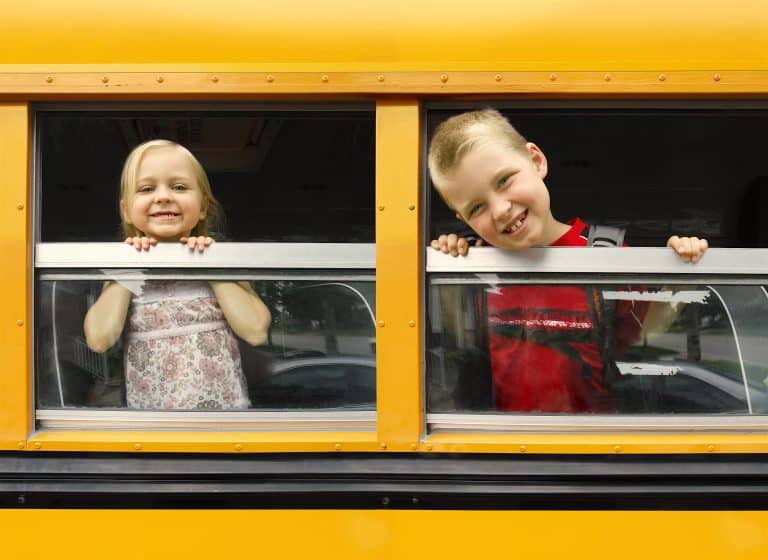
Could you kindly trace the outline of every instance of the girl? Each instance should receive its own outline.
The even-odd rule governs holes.
[[[124,352],[127,402],[129,408],[152,409],[248,408],[249,404],[237,342],[232,331],[251,345],[264,343],[271,318],[268,309],[247,283],[227,281],[171,281],[151,280],[144,282],[139,295],[135,295],[124,285],[111,281],[106,283],[100,296],[86,314],[84,328],[87,344],[95,352],[105,352],[126,332]],[[139,251],[146,251],[159,242],[181,243],[191,250],[205,251],[214,241],[208,235],[209,226],[218,215],[219,206],[212,194],[206,174],[199,162],[185,147],[167,140],[153,140],[136,147],[127,157],[121,176],[120,210],[126,242]]]

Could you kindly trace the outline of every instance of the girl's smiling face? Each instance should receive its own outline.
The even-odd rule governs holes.
[[[175,241],[188,236],[199,221],[205,218],[206,212],[203,196],[192,166],[186,154],[171,146],[150,149],[143,156],[137,170],[134,188],[120,203],[121,212],[126,223],[132,225],[144,235],[162,241]]]

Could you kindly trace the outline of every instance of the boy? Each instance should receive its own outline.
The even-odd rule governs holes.
[[[582,285],[558,286],[510,285],[486,293],[483,313],[487,313],[490,357],[496,407],[502,410],[556,412],[615,412],[615,405],[607,387],[606,363],[636,340],[648,307],[623,299],[609,314],[597,288]],[[429,171],[436,189],[456,215],[481,237],[475,245],[486,243],[499,248],[517,250],[540,246],[586,246],[589,227],[577,218],[568,223],[559,222],[551,213],[549,193],[544,182],[547,172],[547,159],[539,147],[523,138],[501,114],[494,110],[482,110],[457,115],[443,122],[435,131],[428,154]],[[704,238],[671,236],[667,243],[686,262],[697,262],[709,246]],[[467,239],[450,233],[430,242],[433,248],[453,256],[466,255],[470,245]]]

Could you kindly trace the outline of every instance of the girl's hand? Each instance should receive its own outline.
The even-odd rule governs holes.
[[[125,239],[125,243],[131,245],[138,251],[148,251],[150,247],[156,245],[157,241],[155,238],[143,236],[137,236],[133,237],[129,237]]]
[[[191,237],[184,237],[180,238],[180,243],[185,244],[190,250],[194,250],[196,248],[199,252],[203,252],[206,248],[213,244],[214,240],[210,237],[206,236],[193,236]]]
[[[687,237],[671,236],[667,242],[667,246],[675,250],[683,262],[689,263],[695,263],[699,261],[708,248],[708,242],[705,238],[691,237]]]

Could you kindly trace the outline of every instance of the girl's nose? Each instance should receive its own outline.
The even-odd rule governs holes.
[[[171,195],[170,189],[162,185],[156,187],[154,193],[155,197],[155,201],[166,201],[170,199]]]

